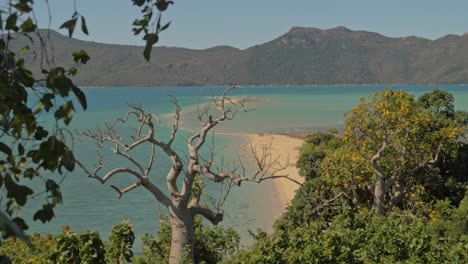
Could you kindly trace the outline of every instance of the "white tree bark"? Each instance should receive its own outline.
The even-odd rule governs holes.
[[[166,142],[159,140],[155,133],[155,123],[157,119],[154,114],[144,112],[140,105],[132,105],[133,110],[127,113],[123,119],[116,119],[114,123],[106,125],[106,130],[100,130],[96,132],[86,131],[78,133],[95,140],[100,149],[106,144],[113,144],[113,153],[126,159],[134,165],[136,169],[124,167],[112,169],[102,177],[97,174],[104,167],[102,163],[103,157],[101,153],[98,166],[92,172],[77,160],[77,164],[84,170],[88,177],[94,178],[104,184],[114,176],[120,174],[130,174],[136,178],[137,182],[122,189],[113,185],[109,185],[118,192],[118,199],[127,192],[142,186],[154,195],[155,199],[168,209],[172,231],[171,246],[169,264],[180,264],[185,253],[193,259],[194,253],[193,223],[195,215],[201,215],[215,225],[222,221],[223,215],[219,211],[204,207],[199,203],[202,190],[194,191],[194,181],[199,174],[204,179],[219,183],[229,182],[229,186],[239,185],[244,181],[257,182],[277,178],[290,178],[286,175],[278,175],[276,173],[287,167],[278,163],[276,159],[272,159],[268,148],[263,148],[260,157],[254,147],[251,148],[257,162],[258,170],[250,176],[246,176],[243,166],[239,164],[228,170],[215,173],[211,170],[211,166],[214,162],[214,149],[209,160],[203,158],[199,152],[204,145],[209,132],[216,126],[226,120],[231,120],[235,113],[233,107],[242,106],[241,103],[233,101],[227,96],[228,92],[238,87],[230,87],[224,91],[220,98],[213,98],[213,104],[218,113],[218,117],[214,118],[209,112],[209,108],[205,107],[203,112],[198,112],[198,117],[202,124],[199,132],[187,139],[187,149],[189,157],[186,170],[180,156],[172,147],[178,131],[180,119],[180,108],[175,97],[171,97],[175,108],[175,117],[170,139]],[[159,148],[171,159],[172,165],[166,177],[168,195],[158,186],[152,183],[151,176],[155,153],[155,148]],[[135,117],[140,124],[130,143],[125,143],[121,136],[114,132],[114,127],[118,124],[126,124],[131,117]],[[145,166],[131,156],[130,151],[144,144],[151,145],[150,159]],[[183,175],[183,179],[180,189],[177,183],[177,179]]]

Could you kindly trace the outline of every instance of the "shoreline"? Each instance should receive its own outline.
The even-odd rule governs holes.
[[[260,133],[256,134],[243,134],[253,147],[269,146],[271,143],[271,154],[273,159],[278,158],[278,162],[282,164],[289,164],[285,169],[278,172],[277,175],[287,175],[291,178],[301,183],[305,180],[299,175],[299,171],[296,167],[296,163],[299,157],[299,152],[300,148],[304,142],[303,138],[292,135],[272,134],[263,134]],[[271,180],[278,194],[280,204],[276,203],[271,204],[274,219],[280,217],[284,212],[286,208],[295,195],[297,190],[300,186],[296,183],[287,179],[281,178]],[[249,160],[253,161],[252,153],[250,153],[250,148],[244,145],[240,147],[244,153],[250,157]]]

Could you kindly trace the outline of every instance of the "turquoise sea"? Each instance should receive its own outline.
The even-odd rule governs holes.
[[[270,86],[246,87],[232,92],[232,96],[244,96],[253,99],[245,108],[255,110],[247,112],[239,112],[233,121],[227,121],[215,129],[222,134],[215,137],[219,163],[223,156],[225,161],[243,154],[239,150],[241,144],[246,143],[244,138],[237,134],[263,132],[284,133],[300,130],[315,130],[343,126],[345,112],[356,106],[361,98],[383,89],[405,90],[417,96],[429,91],[436,87],[451,92],[455,97],[456,110],[468,110],[468,85],[438,86],[407,85],[395,86],[367,86]],[[108,186],[86,177],[79,167],[73,172],[62,177],[50,176],[58,180],[63,180],[62,187],[64,204],[56,209],[56,217],[52,222],[45,224],[29,221],[31,231],[59,233],[63,225],[69,225],[73,231],[97,230],[106,238],[114,224],[120,223],[126,217],[134,226],[137,237],[146,233],[155,233],[158,225],[158,210],[162,209],[151,195],[143,188],[135,189],[117,200],[115,191]],[[79,111],[75,116],[69,131],[74,134],[75,130],[94,129],[103,126],[105,121],[124,116],[129,109],[128,103],[141,103],[147,111],[151,111],[160,117],[160,122],[157,132],[161,139],[166,140],[169,136],[172,119],[173,106],[170,102],[169,94],[176,96],[182,109],[182,129],[176,141],[176,149],[182,153],[185,149],[185,139],[196,130],[199,124],[196,119],[196,102],[206,103],[212,95],[219,95],[226,87],[149,87],[145,88],[125,87],[110,87],[106,88],[84,88],[88,101],[88,108],[87,112]],[[237,229],[244,236],[248,229],[270,229],[273,221],[272,204],[277,201],[278,195],[270,183],[262,185],[246,184],[239,188],[235,188],[224,206],[225,220],[221,225]],[[77,159],[91,167],[98,159],[94,143],[74,136],[73,143]],[[153,170],[152,180],[165,185],[165,176],[170,165],[169,161],[163,153],[158,153]],[[37,208],[43,201],[45,197],[38,194],[23,212],[23,216],[32,219],[32,208]],[[122,187],[135,181],[131,175],[118,175],[109,183]],[[105,153],[109,157],[106,161],[103,171],[118,166],[126,165],[123,161]],[[207,205],[211,203],[210,196],[215,197],[220,188],[216,185],[208,185],[209,194],[203,199]],[[145,164],[148,157],[148,147],[132,153]],[[127,136],[131,130],[127,127],[117,131]],[[39,181],[34,183],[42,186],[43,182]],[[247,161],[249,157],[239,157]],[[141,244],[137,241],[136,248]]]

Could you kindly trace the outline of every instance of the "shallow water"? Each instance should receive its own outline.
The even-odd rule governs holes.
[[[226,133],[288,132],[299,129],[310,130],[342,126],[344,121],[344,113],[357,105],[360,98],[390,87],[388,86],[294,86],[284,87],[266,86],[262,87],[247,87],[233,92],[233,96],[249,96],[256,102],[248,103],[246,107],[255,111],[239,112],[233,121],[227,121],[215,130],[227,134],[216,136],[216,149],[228,160],[243,154],[238,150],[241,144],[246,143],[244,138]],[[158,225],[158,211],[160,207],[150,193],[140,188],[126,194],[118,201],[114,190],[87,177],[78,167],[74,172],[66,175],[62,185],[64,204],[56,209],[56,217],[51,223],[45,224],[30,221],[30,231],[59,233],[63,225],[68,224],[74,231],[97,230],[106,238],[113,225],[119,223],[126,217],[134,225],[137,236],[147,233],[155,233]],[[149,88],[90,88],[85,90],[89,102],[87,111],[77,113],[70,128],[72,132],[76,129],[93,129],[103,127],[104,121],[123,116],[128,110],[128,103],[142,103],[146,110],[160,114],[160,123],[157,132],[163,140],[167,140],[172,122],[170,114],[173,110],[168,94],[176,96],[182,109],[183,118],[182,129],[175,144],[177,150],[182,153],[185,148],[185,139],[198,128],[199,123],[194,117],[197,102],[206,103],[212,94],[218,95],[225,87]],[[277,196],[271,184],[262,185],[246,184],[234,190],[224,206],[226,218],[222,225],[233,227],[245,235],[247,230],[259,228],[268,229],[273,221],[271,207]],[[90,166],[97,161],[94,142],[75,140],[74,145],[77,158]],[[452,86],[437,86],[452,93],[456,100],[455,105],[457,110],[468,110],[468,85],[456,85]],[[158,153],[153,170],[153,180],[165,185],[165,177],[170,165],[168,158],[162,153]],[[405,90],[416,96],[433,89],[435,86],[392,86],[392,88]],[[119,175],[109,183],[121,186],[133,183],[133,177],[126,175]],[[38,195],[22,214],[27,217],[32,214],[31,207],[40,205],[45,197]],[[133,153],[136,158],[146,161],[148,156],[148,147]],[[105,164],[107,169],[122,164],[122,160],[112,157]],[[209,191],[215,198],[219,187],[215,185],[209,185]],[[130,130],[123,128],[119,131],[127,135]],[[210,205],[210,200],[205,196],[205,202]],[[249,157],[240,157],[246,161]],[[51,176],[57,180],[59,176]]]

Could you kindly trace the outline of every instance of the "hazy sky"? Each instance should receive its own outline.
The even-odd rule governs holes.
[[[343,25],[354,30],[374,31],[389,36],[406,36],[413,35],[435,39],[447,34],[462,34],[468,31],[468,0],[229,0],[175,0],[175,4],[163,16],[165,21],[172,20],[171,26],[161,37],[160,45],[194,48],[205,48],[225,44],[240,48],[245,48],[271,40],[285,33],[293,26],[315,27],[325,29]],[[90,37],[77,33],[76,38],[108,43],[143,45],[141,36],[133,36],[131,29],[133,20],[139,16],[139,9],[129,0],[77,0],[77,9],[87,18]],[[69,18],[73,12],[73,0],[49,0],[52,13],[52,28],[57,29],[61,23]],[[48,15],[44,4],[45,0],[35,0],[40,27],[48,27]]]

